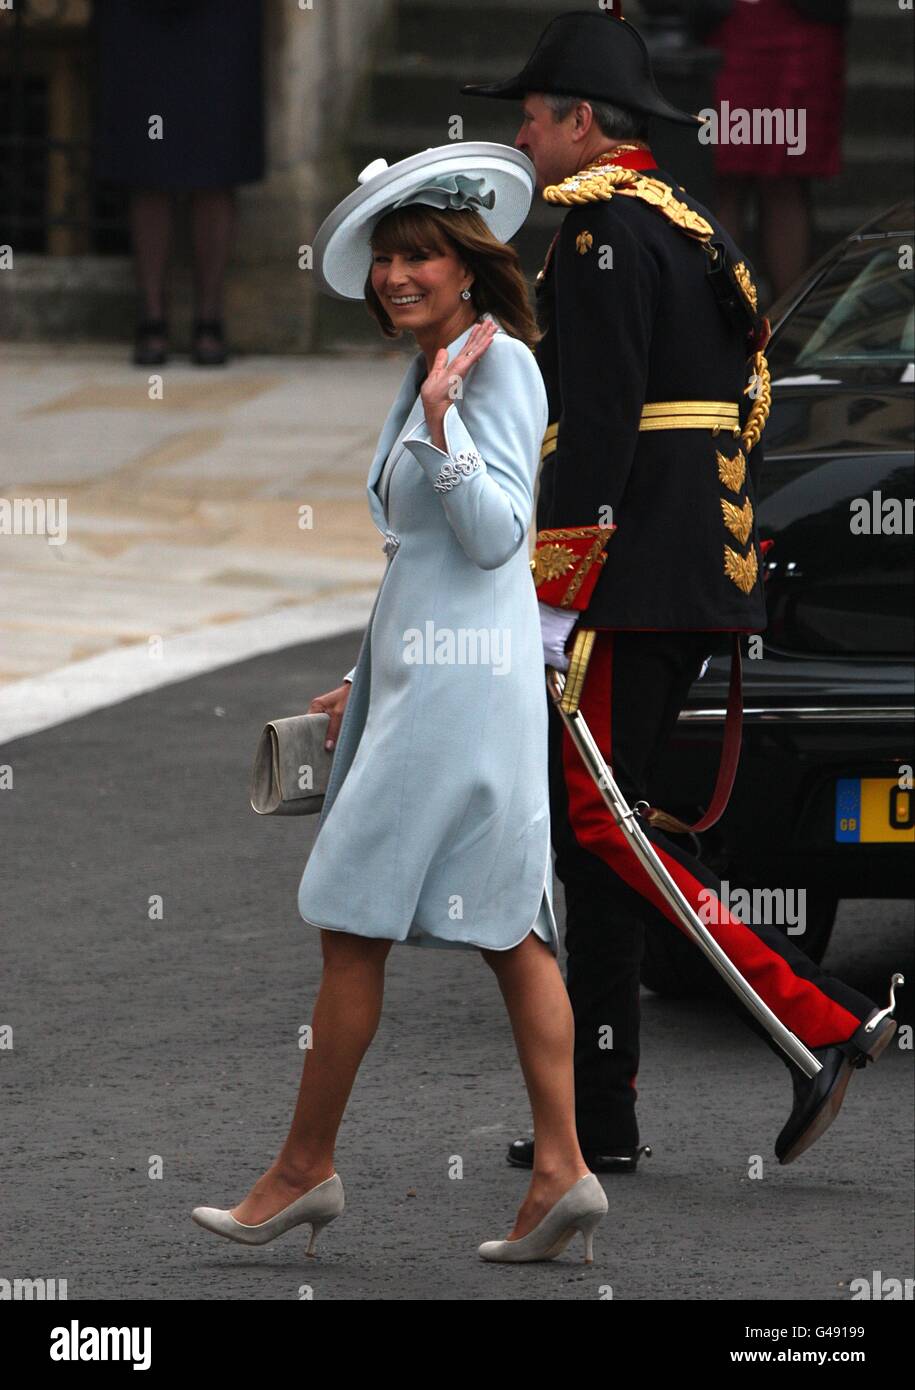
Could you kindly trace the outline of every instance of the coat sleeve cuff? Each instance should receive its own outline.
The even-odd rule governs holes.
[[[443,430],[448,448],[444,451],[430,442],[428,423],[424,419],[403,442],[417,460],[437,491],[445,493],[471,475],[486,472],[486,466],[453,403],[443,418]]]
[[[560,609],[583,611],[587,608],[595,585],[606,558],[605,546],[615,531],[615,526],[585,526],[542,530],[538,532],[531,567],[538,601]]]

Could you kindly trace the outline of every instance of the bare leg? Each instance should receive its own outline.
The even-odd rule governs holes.
[[[197,319],[218,320],[222,317],[225,278],[232,249],[236,220],[234,187],[195,191],[191,200],[191,224],[194,264],[194,281]],[[200,336],[201,346],[206,349],[218,347],[218,340],[212,335],[204,334]]]
[[[286,1140],[273,1164],[231,1214],[244,1224],[260,1224],[312,1188],[333,1175],[336,1135],[361,1062],[376,1032],[382,1009],[385,962],[393,940],[364,938],[355,934],[321,929],[324,968],[312,1020],[312,1048],[306,1053],[293,1120]]]
[[[773,296],[777,300],[803,274],[810,262],[811,221],[809,203],[809,181],[796,175],[782,178],[766,180],[761,197],[762,239],[766,265],[771,279]]]
[[[531,932],[519,945],[508,951],[481,950],[484,960],[493,969],[507,1007],[530,1100],[534,1126],[534,1164],[531,1182],[508,1239],[517,1239],[527,1234],[570,1187],[590,1172],[579,1148],[575,1121],[573,1056],[574,1022],[568,995],[556,960],[546,943]]]
[[[172,226],[172,198],[169,191],[137,189],[131,193],[129,201],[129,219],[134,258],[134,268],[141,311],[140,317],[154,320],[166,317],[165,285]],[[155,350],[166,348],[165,339],[157,337],[149,342]]]

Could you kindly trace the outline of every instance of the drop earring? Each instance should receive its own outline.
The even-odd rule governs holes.
[[[466,288],[461,292],[461,298],[466,301],[471,299],[471,291]]]

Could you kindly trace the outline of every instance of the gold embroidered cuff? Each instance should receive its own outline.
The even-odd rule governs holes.
[[[612,526],[585,526],[579,527],[545,529],[538,532],[534,556],[530,563],[538,600],[551,606],[582,611],[587,607],[601,568],[606,558],[604,547],[616,528]]]

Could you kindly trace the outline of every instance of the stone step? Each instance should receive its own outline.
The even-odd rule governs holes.
[[[399,0],[391,23],[392,50],[396,55],[419,54],[435,58],[443,53],[443,38],[447,43],[446,51],[459,67],[463,82],[487,81],[487,67],[480,55],[480,35],[484,33],[491,60],[499,64],[498,76],[505,77],[520,69],[547,22],[559,11],[553,0],[422,0]],[[855,0],[847,34],[847,50],[850,61],[875,61],[898,72],[911,73],[914,37],[911,12],[900,10],[894,0]]]
[[[878,62],[887,67],[911,72],[913,52],[913,16],[911,11],[901,10],[895,0],[853,0],[852,15],[847,31],[847,52],[851,61],[865,60]]]
[[[841,204],[815,207],[814,220],[817,237],[823,244],[812,259],[816,259],[824,251],[845,237],[849,236],[882,212],[886,211],[894,204],[888,201],[884,206],[876,207],[870,203],[857,203],[847,200]]]
[[[817,206],[822,208],[867,202],[879,210],[912,195],[912,179],[911,172],[912,150],[911,140],[900,136],[882,137],[877,157],[873,140],[865,136],[854,135],[846,138],[843,145],[842,171],[836,179],[814,181],[814,195]]]
[[[892,130],[897,137],[907,140],[911,162],[913,131],[915,124],[911,70],[886,68],[883,72],[878,65],[867,65],[866,75],[850,74],[846,92],[845,129],[857,133]]]
[[[389,340],[384,338],[378,326],[368,313],[363,303],[337,300],[320,293],[317,297],[315,329],[321,352],[350,351],[358,350],[382,352],[398,346],[402,340]],[[410,337],[410,348],[415,351],[415,345]]]
[[[439,122],[444,130],[451,115],[461,113],[466,121],[487,125],[500,117],[513,123],[516,129],[520,120],[521,102],[500,102],[461,95],[459,89],[468,80],[462,73],[460,64],[450,60],[415,54],[388,54],[374,65],[368,91],[368,105],[374,117],[381,120],[396,119],[406,108],[422,112],[424,120]],[[484,72],[478,63],[474,68],[474,80],[488,81],[507,75],[504,64],[489,61]]]
[[[853,171],[834,181],[815,181],[813,202],[817,219],[847,209],[870,208],[873,215],[892,207],[907,197],[911,205],[911,190],[901,177],[894,180],[887,174],[875,180],[855,177]]]
[[[851,55],[847,71],[847,79],[849,86],[857,88],[870,87],[874,88],[885,85],[890,85],[899,89],[911,91],[913,86],[911,69],[907,59],[907,50],[903,48],[884,55],[882,60],[869,60],[855,53]]]
[[[440,54],[445,51],[466,68],[465,82],[477,81],[476,67],[480,57],[481,35],[485,35],[486,49],[503,64],[503,76],[508,76],[520,69],[546,25],[560,11],[554,0],[500,0],[496,3],[470,0],[399,0],[392,23],[392,48],[397,54],[412,53]]]

